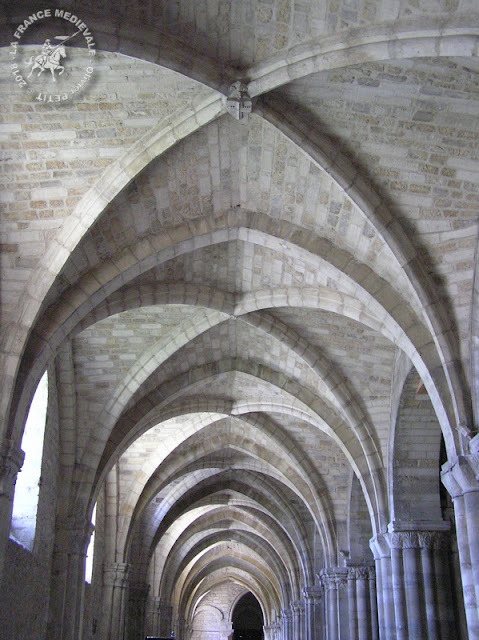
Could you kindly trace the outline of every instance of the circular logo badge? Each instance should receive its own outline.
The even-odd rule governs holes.
[[[15,83],[39,102],[60,103],[73,99],[90,81],[94,72],[95,44],[93,35],[87,25],[77,16],[63,9],[43,9],[28,16],[22,23],[17,26],[13,36],[9,51],[11,58],[10,69]]]

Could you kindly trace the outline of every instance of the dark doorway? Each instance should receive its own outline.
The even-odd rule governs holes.
[[[259,602],[251,592],[248,592],[238,601],[233,611],[232,619],[233,629],[233,640],[263,640],[263,616]]]

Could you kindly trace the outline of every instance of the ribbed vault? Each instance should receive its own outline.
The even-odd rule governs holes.
[[[354,568],[357,577],[374,563],[368,540],[382,561],[379,537],[407,529],[448,530],[439,491],[440,446],[450,462],[470,454],[477,410],[477,207],[479,200],[477,91],[479,16],[474,2],[221,0],[112,3],[67,1],[62,4],[79,14],[96,36],[98,79],[61,110],[8,88],[0,133],[8,140],[2,233],[1,433],[9,447],[19,447],[32,397],[44,371],[50,372],[50,452],[55,468],[55,495],[47,496],[56,554],[69,536],[85,546],[93,507],[97,508],[97,550],[86,616],[103,640],[138,638],[180,631],[181,640],[197,640],[212,621],[227,639],[235,603],[248,591],[258,599],[271,640],[283,623],[287,640],[307,606]],[[52,559],[50,637],[59,637],[69,625],[56,619],[74,609],[72,628],[82,629],[80,610],[61,583],[63,564]],[[241,123],[226,113],[225,98],[233,81],[242,80],[253,100],[252,115]],[[36,2],[6,2],[0,61],[7,69],[12,26],[35,9]],[[41,46],[47,34],[39,25],[28,47]]]

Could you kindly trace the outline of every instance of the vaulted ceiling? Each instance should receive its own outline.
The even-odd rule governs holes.
[[[164,598],[192,604],[215,583],[230,577],[255,592],[266,608],[279,610],[324,566],[339,563],[340,551],[352,547],[348,529],[352,499],[367,554],[367,537],[384,529],[391,517],[390,471],[397,409],[406,374],[415,367],[443,433],[448,453],[460,452],[474,429],[476,327],[474,297],[478,188],[478,8],[475,2],[245,0],[173,1],[157,2],[62,2],[61,6],[78,14],[96,36],[95,77],[76,98],[61,106],[35,101],[3,73],[2,280],[3,412],[4,436],[18,439],[36,382],[55,357],[62,427],[65,431],[64,464],[73,468],[67,503],[91,509],[113,468],[118,470],[120,517],[115,553],[132,563],[138,583],[154,570],[155,590]],[[243,80],[254,102],[248,122],[238,121],[225,112],[225,96],[235,80]],[[6,2],[1,69],[8,72],[11,29],[35,9],[35,3]]]

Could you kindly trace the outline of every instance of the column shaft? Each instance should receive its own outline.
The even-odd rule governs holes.
[[[358,624],[359,640],[370,640],[371,636],[370,623],[371,618],[370,613],[370,598],[369,589],[367,581],[367,570],[361,572],[356,579],[356,592],[358,615]]]
[[[404,577],[402,557],[402,550],[398,548],[392,548],[391,553],[392,583],[393,591],[394,607],[397,635],[397,640],[408,640],[407,617],[407,612],[404,589]]]
[[[464,503],[467,523],[467,527],[469,542],[471,567],[472,573],[472,578],[475,589],[475,598],[476,610],[479,603],[479,491],[465,493],[464,498]]]
[[[112,563],[104,568],[103,581],[102,616],[100,628],[102,640],[116,640],[123,639],[126,613],[126,597],[128,586],[128,574],[129,568],[127,564],[123,563]]]
[[[88,544],[93,528],[89,521],[81,521],[75,516],[58,522],[53,557],[53,562],[48,630],[48,637],[61,640],[78,640],[82,639],[85,578],[85,561]]]
[[[436,597],[438,614],[437,625],[439,629],[438,636],[443,640],[456,640],[460,635],[454,617],[454,611],[451,590],[452,583],[449,562],[449,549],[446,550],[440,546],[433,553],[433,560],[435,575],[435,593]]]
[[[327,591],[328,609],[328,640],[339,640],[338,633],[338,593],[337,588],[332,587]]]
[[[377,609],[378,625],[378,634],[379,638],[385,638],[385,617],[384,594],[383,580],[382,569],[382,565],[381,558],[375,558],[376,576]]]
[[[431,530],[396,530],[390,533],[388,538],[391,549],[393,576],[395,587],[395,608],[398,636],[406,640],[447,640],[448,636],[442,634],[452,614],[451,585],[447,569],[447,562],[441,561],[442,569],[437,565],[445,549],[450,550],[449,523],[441,521],[431,524]],[[444,618],[444,624],[440,623]]]
[[[341,597],[339,591],[345,588],[347,583],[347,569],[334,568],[329,570],[322,570],[320,577],[324,588],[325,596],[326,630],[326,636],[327,640],[340,640],[342,634],[348,631],[344,629],[341,630],[340,623],[340,608],[347,616],[347,610],[348,604],[345,598]],[[344,614],[341,618],[344,624],[346,622]]]
[[[408,640],[425,640],[426,636],[424,603],[421,591],[421,578],[422,568],[419,562],[419,549],[415,548],[405,548],[402,550],[404,570],[403,572],[405,584],[405,595],[407,611]]]
[[[424,578],[424,592],[427,630],[429,638],[440,638],[438,621],[437,610],[435,599],[435,568],[433,562],[433,552],[431,548],[423,547],[421,551],[422,570]]]
[[[304,605],[300,602],[295,602],[291,604],[291,608],[293,617],[293,638],[299,640],[304,640],[303,635],[303,631],[304,623],[303,625],[304,609]]]
[[[370,602],[371,620],[371,640],[379,640],[379,632],[377,598],[376,580],[375,575],[376,574],[375,570],[371,570],[369,576],[369,585],[368,583],[369,591]]]
[[[305,640],[322,640],[323,636],[322,631],[322,621],[321,610],[322,604],[323,588],[319,586],[315,586],[311,587],[305,587],[303,590],[303,594],[305,602]]]
[[[457,540],[459,555],[464,598],[464,603],[468,634],[468,640],[479,640],[479,614],[478,610],[479,598],[479,538],[479,514],[477,510],[479,503],[479,443],[479,439],[477,435],[469,444],[472,455],[461,455],[443,465],[441,476],[442,480],[453,500]]]
[[[127,628],[128,638],[140,638],[144,636],[145,626],[145,622],[146,604],[150,585],[139,581],[138,583],[130,583],[128,605]]]
[[[289,609],[283,609],[282,614],[283,639],[284,640],[294,640],[293,635],[292,622],[293,624],[292,615],[292,611]]]
[[[397,640],[394,600],[392,574],[392,561],[390,556],[383,556],[380,561],[381,571],[381,578],[382,586],[381,591],[382,595],[383,611],[384,626],[380,635],[380,640]]]
[[[348,571],[348,598],[349,620],[349,640],[359,640],[358,627],[358,613],[357,609],[356,586],[356,578],[353,571]]]

